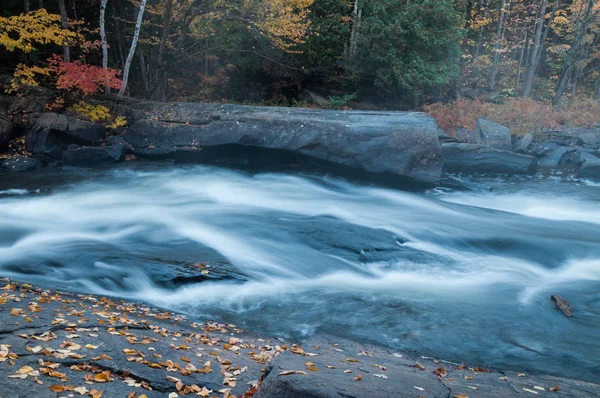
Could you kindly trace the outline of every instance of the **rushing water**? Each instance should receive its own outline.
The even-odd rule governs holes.
[[[0,275],[48,287],[103,294],[144,301],[190,314],[194,317],[219,319],[272,335],[299,338],[320,332],[370,341],[453,360],[498,367],[548,372],[596,381],[600,380],[600,185],[544,178],[481,179],[468,182],[479,190],[463,192],[440,188],[426,193],[413,193],[356,184],[334,178],[271,173],[254,174],[209,167],[174,168],[161,165],[88,172],[79,170],[0,175]],[[567,319],[553,307],[548,297],[558,293],[571,301],[575,317]],[[193,264],[206,261],[205,273]]]

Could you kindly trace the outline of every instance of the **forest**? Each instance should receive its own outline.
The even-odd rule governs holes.
[[[95,113],[82,99],[101,92],[161,101],[232,102],[236,103],[329,108],[427,110],[448,130],[473,123],[475,113],[494,119],[513,118],[515,112],[530,114],[525,123],[553,127],[557,124],[591,125],[600,122],[596,106],[600,103],[600,2],[593,0],[269,0],[91,0],[7,0],[0,6],[0,55],[3,80],[13,94],[39,84],[60,90],[55,105]]]

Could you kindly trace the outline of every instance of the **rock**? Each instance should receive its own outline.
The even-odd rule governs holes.
[[[254,398],[373,398],[453,397],[465,396],[482,398],[513,397],[522,396],[525,387],[534,390],[533,386],[560,386],[561,395],[572,397],[597,396],[598,390],[595,384],[543,375],[529,375],[519,377],[517,372],[507,371],[500,372],[490,369],[474,373],[468,366],[459,367],[454,363],[416,355],[409,352],[399,352],[385,347],[359,343],[342,338],[319,335],[311,338],[303,344],[303,351],[318,356],[307,356],[286,351],[275,358],[267,369],[267,375]]]
[[[28,157],[22,156],[17,156],[17,157],[6,159],[2,162],[1,167],[6,170],[23,172],[28,171],[34,170],[43,167],[43,163],[39,160],[35,158]]]
[[[585,178],[600,179],[600,158],[590,153],[584,152],[580,152],[580,158],[582,163],[578,173],[578,177]]]
[[[84,147],[73,149],[69,149],[63,153],[63,163],[68,166],[87,167],[91,167],[123,161],[127,152],[124,144],[119,144],[113,145],[100,147]]]
[[[560,167],[565,162],[562,160],[570,154],[575,152],[577,150],[574,148],[565,147],[561,147],[548,153],[541,158],[538,162],[538,167],[543,168],[550,168],[555,169]]]
[[[442,151],[444,162],[444,171],[454,172],[478,173],[482,172],[516,174],[528,174],[534,172],[537,160],[534,156],[514,153],[514,152],[496,150],[486,146],[462,143],[448,143],[442,145]]]
[[[478,118],[476,125],[476,132],[481,138],[481,144],[488,146],[495,149],[508,151],[512,150],[511,135],[509,129],[503,126],[482,118]]]
[[[134,121],[122,138],[133,147],[134,155],[143,157],[151,150],[166,156],[176,148],[189,147],[203,148],[230,145],[281,150],[304,155],[330,164],[375,173],[386,173],[392,176],[407,178],[428,184],[435,184],[440,180],[442,166],[440,146],[438,139],[439,129],[434,120],[424,113],[392,112],[333,111],[325,110],[190,103],[140,103],[131,105],[140,108],[157,120],[145,119]]]
[[[70,144],[89,145],[98,143],[105,137],[106,131],[104,126],[85,121],[70,118],[62,114],[49,112],[39,115],[29,127],[26,132],[26,141],[28,150],[32,153],[37,154],[42,154],[57,159],[61,159],[63,151],[67,149]]]
[[[559,310],[566,316],[568,317],[572,317],[572,313],[570,305],[567,301],[566,299],[559,295],[553,295],[552,294],[551,299]]]
[[[537,143],[533,143],[530,147],[528,154],[535,156],[538,158],[540,158],[555,150],[559,149],[560,147],[558,144],[550,142],[541,142]]]
[[[0,151],[6,150],[10,141],[12,137],[14,127],[12,122],[10,119],[7,111],[10,104],[6,97],[0,96]]]
[[[149,398],[164,398],[177,391],[176,380],[167,378],[167,376],[182,380],[188,386],[197,385],[216,392],[225,387],[219,361],[228,361],[241,372],[235,376],[234,388],[230,386],[232,396],[242,397],[254,381],[261,378],[264,364],[252,359],[251,351],[268,359],[278,351],[263,349],[265,345],[287,344],[273,339],[258,339],[239,330],[216,324],[211,331],[203,324],[197,324],[163,310],[133,303],[122,305],[120,300],[102,300],[98,297],[52,292],[52,298],[33,287],[7,292],[24,298],[16,305],[0,305],[0,344],[10,345],[10,352],[18,355],[17,366],[0,365],[0,396],[14,398],[72,396],[73,390],[60,395],[48,389],[52,384],[80,386],[103,391],[103,397],[112,398],[128,397],[134,391],[136,398],[144,394]],[[39,378],[44,384],[33,383],[33,375],[24,380],[8,377],[27,365],[38,371],[40,359],[55,363],[57,372],[64,373],[65,383],[40,372]],[[166,370],[165,361],[172,361],[178,369],[183,369],[191,363],[194,369],[204,370],[204,362],[210,361],[210,372],[202,373]],[[109,370],[111,383],[87,383],[84,376]],[[100,302],[103,310],[122,314],[108,325],[96,309]],[[32,318],[25,326],[9,313],[15,307]],[[59,355],[60,345],[69,340],[76,344],[68,355]],[[43,341],[18,337],[23,334],[39,336],[45,333],[51,334],[50,340]],[[53,324],[58,313],[77,327],[68,328],[66,324]],[[234,335],[236,351],[223,348],[223,342],[229,342]],[[30,302],[42,303],[33,314],[28,306]],[[47,355],[39,350],[30,349],[42,345]],[[139,384],[143,381],[151,388],[145,389]],[[219,362],[214,356],[209,352],[218,352]],[[84,363],[94,366],[94,371]],[[112,327],[119,333],[111,333]],[[7,286],[3,280],[1,287]]]
[[[533,142],[534,138],[532,134],[528,133],[518,137],[513,145],[512,149],[514,152],[526,154],[529,150],[530,147]]]
[[[592,149],[600,149],[600,127],[592,128],[588,129],[584,128],[570,128],[569,127],[559,130],[550,131],[544,134],[544,139],[558,144],[564,146],[579,146]]]
[[[462,128],[456,128],[456,139],[459,141],[468,143],[479,144],[483,144],[483,140],[480,133],[473,130],[466,129]]]

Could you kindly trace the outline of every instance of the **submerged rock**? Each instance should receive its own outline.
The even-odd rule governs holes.
[[[442,150],[444,161],[444,170],[451,172],[480,173],[484,172],[495,173],[520,174],[527,174],[532,173],[535,169],[537,159],[533,156],[498,150],[485,146],[473,144],[459,143],[448,143],[442,145]]]
[[[552,294],[551,299],[559,310],[566,316],[568,317],[572,317],[572,311],[570,305],[567,301],[566,299],[559,295],[553,295]]]

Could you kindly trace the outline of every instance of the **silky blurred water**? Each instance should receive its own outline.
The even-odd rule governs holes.
[[[478,190],[467,192],[441,188],[419,194],[353,183],[329,177],[268,173],[253,174],[204,166],[182,168],[144,164],[134,167],[90,171],[72,170],[0,175],[0,275],[48,287],[108,295],[144,301],[189,314],[197,319],[216,319],[234,323],[262,333],[301,339],[315,333],[328,333],[412,350],[441,358],[503,368],[547,372],[600,382],[600,185],[590,182],[543,177],[525,178],[478,178],[467,181]],[[572,320],[565,317],[551,305],[550,294],[560,294],[569,300],[575,312]],[[205,274],[193,264],[206,261]]]

